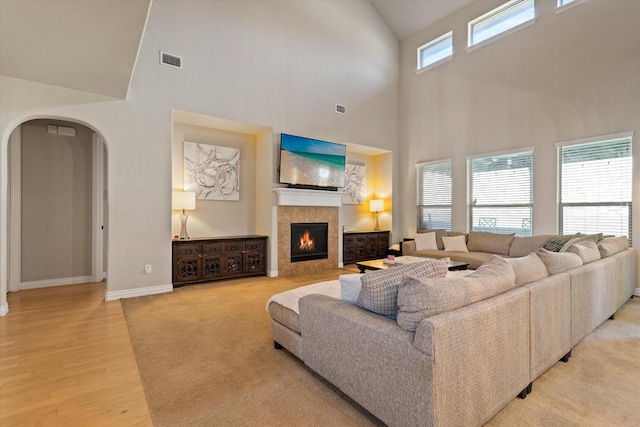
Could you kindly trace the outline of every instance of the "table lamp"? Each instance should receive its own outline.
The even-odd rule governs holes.
[[[182,214],[180,214],[181,225],[181,229],[179,239],[189,239],[186,226],[189,215],[184,211],[189,210],[194,210],[196,206],[196,192],[186,192],[173,192],[172,197],[172,209],[177,210],[182,210]]]
[[[375,226],[374,231],[380,231],[380,229],[378,219],[379,212],[383,211],[384,209],[384,201],[381,199],[374,199],[370,200],[370,212],[374,212],[375,214],[376,223]]]

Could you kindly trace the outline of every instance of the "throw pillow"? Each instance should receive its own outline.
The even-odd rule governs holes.
[[[546,241],[542,247],[547,250],[553,252],[560,252],[560,251],[564,245],[565,245],[566,241],[556,238],[551,238]]]
[[[507,261],[513,267],[515,274],[516,286],[520,286],[539,280],[548,276],[548,272],[545,265],[539,257],[533,252],[524,257],[514,258],[508,258]]]
[[[582,259],[578,255],[568,252],[561,253],[551,252],[543,248],[540,248],[535,252],[545,265],[548,273],[550,275],[556,274],[583,265]]]
[[[444,237],[442,238],[444,245],[446,251],[469,252],[469,251],[466,245],[466,235],[459,235],[452,237]]]
[[[567,241],[563,247],[561,248],[559,252],[566,252],[571,246],[575,244],[586,240],[590,240],[597,244],[599,236],[598,234],[594,234],[592,235],[585,235],[577,236]]]
[[[445,277],[447,273],[448,269],[449,258],[429,260],[391,267],[385,270],[379,270],[365,273],[361,278],[362,286],[357,299],[357,305],[370,311],[396,319],[398,311],[397,300],[398,289],[405,275],[411,275],[417,277]]]
[[[457,309],[494,296],[507,291],[515,287],[515,273],[510,264],[502,257],[494,255],[473,273],[467,276],[451,278],[419,278],[411,276],[407,276],[398,291],[398,302],[399,310],[397,318],[397,322],[400,327],[408,331],[415,331],[422,320],[440,313]]]
[[[344,301],[348,302],[352,304],[356,304],[358,296],[360,292],[362,284],[361,280],[362,274],[347,274],[339,276],[340,286],[340,299]]]
[[[428,233],[417,233],[415,236],[416,251],[431,250],[438,250],[436,242],[436,232],[430,232]]]
[[[574,253],[579,256],[582,260],[583,264],[587,264],[591,262],[595,261],[601,258],[601,255],[595,242],[591,240],[584,240],[570,246],[566,251],[568,253]]]
[[[444,237],[448,236],[448,231],[445,229],[425,229],[418,232],[421,233],[426,233],[435,232],[436,242],[438,251],[439,250],[444,250],[444,245],[442,239],[442,237]]]
[[[508,255],[511,244],[515,237],[515,233],[507,234],[471,231],[469,233],[467,245],[469,251],[474,252],[483,252],[504,255]]]
[[[597,246],[602,258],[607,257],[615,254],[629,248],[629,242],[626,236],[620,237],[611,237],[605,238],[599,242]]]

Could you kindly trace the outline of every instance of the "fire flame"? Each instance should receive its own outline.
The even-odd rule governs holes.
[[[309,231],[306,230],[302,236],[300,238],[300,247],[298,247],[302,250],[313,250],[314,248],[314,241],[315,240],[311,239]]]

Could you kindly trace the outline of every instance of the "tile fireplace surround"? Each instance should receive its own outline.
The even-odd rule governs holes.
[[[282,188],[274,190],[277,196],[278,260],[278,275],[283,276],[312,272],[339,267],[339,258],[341,238],[340,231],[340,214],[342,193],[311,190],[288,189]],[[313,260],[291,263],[290,259],[291,253],[291,223],[303,223],[328,222],[328,259]]]

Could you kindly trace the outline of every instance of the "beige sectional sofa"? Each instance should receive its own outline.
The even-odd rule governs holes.
[[[339,288],[357,277],[300,288],[294,292],[295,307],[286,307],[273,298],[267,305],[272,321],[272,332],[276,348],[284,347],[386,424],[393,426],[471,426],[484,424],[518,395],[525,398],[534,380],[560,360],[567,361],[573,347],[595,328],[612,316],[632,295],[635,287],[634,250],[628,248],[627,238],[607,238],[598,243],[579,241],[562,253],[551,252],[539,246],[521,256],[491,256],[476,270],[465,276],[443,277],[437,269],[428,270],[435,274],[420,277],[419,271],[402,266],[361,275],[360,303],[362,293],[376,294],[391,289],[395,292],[397,312],[384,315],[375,312],[376,306],[363,307],[341,299]]]

